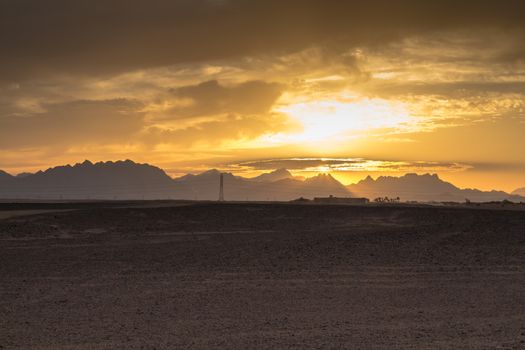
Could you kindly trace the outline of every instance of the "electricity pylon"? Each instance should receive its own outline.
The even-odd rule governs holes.
[[[220,185],[219,196],[219,200],[220,202],[224,201],[224,186],[223,177],[223,173],[220,173]]]

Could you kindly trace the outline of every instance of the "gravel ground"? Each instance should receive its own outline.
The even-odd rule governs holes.
[[[515,211],[393,206],[395,207],[270,204],[225,204],[211,203],[175,205],[164,202],[159,207],[129,207],[65,204],[53,209],[68,210],[0,219],[0,349],[163,349],[182,348],[393,349],[525,349],[525,212]],[[18,205],[15,210],[35,210]],[[39,204],[37,210],[47,210],[45,204]]]

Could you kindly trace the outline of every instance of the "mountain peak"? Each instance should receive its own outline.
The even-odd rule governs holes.
[[[330,182],[339,183],[339,181],[334,178],[331,174],[327,173],[320,173],[316,175],[305,180],[307,182]]]
[[[400,177],[386,176],[380,176],[374,182],[369,176],[356,184],[349,185],[347,188],[356,195],[370,198],[383,197],[387,196],[392,198],[399,197],[404,201],[449,201],[462,202],[467,198],[473,201],[488,201],[508,199],[510,194],[499,191],[493,191],[485,192],[477,190],[467,189],[461,189],[448,182],[444,181],[436,174],[424,174],[408,173]]]
[[[46,198],[55,198],[60,197],[77,199],[96,198],[117,198],[122,199],[159,198],[172,191],[173,185],[172,179],[160,168],[147,164],[136,163],[130,160],[100,162],[94,163],[86,159],[81,163],[77,163],[73,166],[67,165],[54,167],[25,176],[14,177],[11,186],[3,191],[0,196],[12,196],[32,198],[39,196]]]
[[[161,169],[152,165],[136,163],[130,159],[114,161],[98,162],[94,164],[89,160],[73,165],[59,166],[35,173],[16,177],[0,170],[0,197],[9,198],[13,196],[20,198],[32,198],[39,196],[46,198],[110,198],[127,199],[149,198],[216,199],[218,192],[220,170],[212,169],[196,175],[187,175],[174,180]],[[461,189],[439,178],[438,174],[421,174],[410,173],[399,177],[383,176],[374,179],[369,175],[356,184],[345,187],[329,173],[320,173],[303,181],[295,177],[286,168],[280,168],[250,179],[225,173],[224,190],[227,198],[233,200],[264,200],[273,199],[288,200],[302,196],[309,198],[329,196],[342,197],[354,196],[359,197],[374,198],[387,196],[393,198],[399,197],[404,201],[451,201],[462,202],[467,198],[474,202],[500,200],[524,200],[525,188],[514,191],[513,195],[500,191],[485,192],[474,189]]]
[[[347,197],[353,194],[350,191],[329,173],[320,173],[315,176],[308,178],[303,182],[307,188],[308,188],[314,193],[316,193],[316,196],[325,196],[332,195],[338,197]]]
[[[519,188],[515,190],[510,194],[514,195],[525,196],[525,187],[521,188]]]
[[[258,176],[254,177],[250,179],[251,181],[264,182],[272,182],[281,180],[286,179],[293,179],[293,175],[286,169],[284,168],[280,168],[275,170],[268,173],[264,173]]]
[[[27,172],[23,172],[18,174],[17,173],[16,178],[23,178],[33,175],[32,173]]]
[[[217,169],[213,168],[215,169],[211,169],[203,172],[198,175],[219,175],[221,172]]]
[[[285,168],[280,168],[275,170],[269,173],[273,174],[284,174],[291,175],[291,173]]]
[[[364,179],[359,181],[359,183],[373,183],[375,181],[370,175],[366,175],[368,176]]]
[[[10,174],[2,170],[0,170],[0,178],[12,178],[14,177]]]

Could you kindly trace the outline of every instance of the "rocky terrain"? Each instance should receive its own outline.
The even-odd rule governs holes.
[[[77,164],[54,167],[34,174],[24,173],[14,176],[0,170],[0,199],[17,200],[159,200],[218,200],[221,171],[213,169],[197,174],[187,174],[173,179],[160,168],[147,164],[136,163],[130,160],[101,162],[93,163],[87,160]],[[226,200],[245,201],[290,201],[301,197],[312,199],[316,197],[364,197],[372,200],[378,197],[400,198],[401,201],[438,202],[465,202],[467,199],[472,202],[511,201],[515,203],[525,202],[525,197],[519,194],[518,190],[511,194],[501,191],[483,191],[475,189],[461,189],[441,179],[435,174],[406,174],[400,177],[382,176],[375,179],[369,176],[355,184],[345,186],[329,174],[320,174],[307,178],[292,175],[288,170],[282,168],[250,178],[223,172],[224,192]]]
[[[21,174],[14,176],[0,170],[0,199],[31,200],[130,200],[152,199],[218,200],[221,171],[213,169],[197,174],[188,174],[174,179],[170,177],[160,168],[147,164],[139,164],[130,160],[101,162],[93,163],[87,160],[73,165],[59,166],[32,174]],[[231,173],[223,173],[225,197],[229,200],[273,201],[277,200],[286,201],[302,197],[313,198],[317,196],[324,197],[331,195],[346,197],[352,195],[344,186],[329,174],[320,174],[307,179],[295,177],[285,169],[279,169],[275,171],[251,178],[236,176]]]
[[[454,185],[439,178],[438,174],[427,174],[419,175],[414,173],[410,173],[399,177],[387,176],[381,176],[375,179],[369,176],[355,184],[348,185],[347,187],[350,192],[357,196],[372,198],[382,197],[386,196],[392,198],[400,197],[402,201],[439,202],[463,202],[467,201],[478,202],[503,201],[511,201],[516,203],[525,202],[525,198],[516,191],[510,194],[503,191],[491,190],[493,191],[484,191],[469,188],[465,189],[461,189]]]
[[[150,202],[107,202],[103,203],[0,204],[0,213],[9,213],[0,222],[0,349],[100,349],[245,348],[464,349],[525,349],[525,216],[522,211],[398,206],[366,206],[230,203]]]

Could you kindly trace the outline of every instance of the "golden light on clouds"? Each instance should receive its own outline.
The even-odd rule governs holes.
[[[469,165],[449,172],[441,166],[434,170],[466,185],[510,190],[525,186],[525,160],[521,151],[525,148],[525,20],[519,18],[524,6],[512,0],[506,7],[495,1],[471,4],[448,1],[378,1],[376,5],[326,0],[322,4],[306,0],[296,7],[285,2],[244,2],[231,0],[212,5],[205,1],[139,5],[132,1],[124,8],[109,0],[103,7],[108,14],[100,19],[96,10],[56,6],[61,18],[70,19],[37,37],[34,28],[47,28],[46,17],[28,7],[23,11],[0,11],[0,19],[20,29],[2,38],[5,43],[0,61],[0,169],[15,173],[89,159],[93,161],[131,159],[160,166],[175,174],[253,159],[270,158],[367,158],[361,169],[309,167],[310,172],[329,170],[341,177],[369,172],[402,174],[410,168],[377,166],[372,162],[419,162]],[[148,13],[143,21],[128,21],[132,18]]]
[[[364,132],[377,129],[412,130],[417,125],[417,119],[411,115],[404,104],[400,102],[394,102],[381,99],[375,99],[350,97],[330,100],[316,100],[292,104],[278,108],[277,111],[285,114],[302,126],[301,132],[284,136],[291,142],[314,142],[330,140],[336,142],[350,138],[359,137]]]

